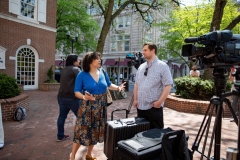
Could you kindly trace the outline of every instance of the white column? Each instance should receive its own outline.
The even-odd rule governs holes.
[[[4,145],[4,133],[2,119],[2,115],[1,106],[1,102],[0,105],[0,147],[1,149]]]

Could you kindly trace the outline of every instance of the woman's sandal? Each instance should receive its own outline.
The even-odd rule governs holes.
[[[87,155],[86,156],[86,160],[97,160],[97,158],[95,157],[91,157]]]

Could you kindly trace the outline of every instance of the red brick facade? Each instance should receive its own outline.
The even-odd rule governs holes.
[[[9,0],[0,1],[0,8],[1,6],[0,15],[0,46],[6,49],[5,59],[5,63],[6,69],[0,69],[0,73],[5,73],[11,76],[17,78],[15,77],[16,69],[16,60],[10,60],[10,57],[16,57],[17,50],[22,46],[27,44],[27,39],[31,39],[31,43],[29,46],[33,47],[38,53],[38,58],[45,62],[38,62],[38,73],[36,73],[38,76],[38,84],[41,83],[47,79],[47,75],[46,74],[51,65],[55,65],[56,27],[56,20],[57,0],[47,0],[46,23],[39,22],[39,24],[35,24],[31,22],[24,22],[21,18],[20,20],[16,14],[9,13]]]

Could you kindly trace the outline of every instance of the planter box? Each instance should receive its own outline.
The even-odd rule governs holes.
[[[42,83],[40,84],[39,85],[39,90],[44,91],[58,91],[60,87],[60,83]]]
[[[165,101],[164,106],[165,106],[171,109],[181,112],[189,113],[200,114],[205,114],[209,105],[210,101],[206,101],[196,100],[185,99],[177,97],[170,95],[168,95],[167,99]],[[231,113],[228,107],[227,106],[223,106],[223,117],[231,117]],[[213,115],[215,115],[215,111],[214,110]]]
[[[17,106],[21,106],[27,109],[26,110],[30,109],[29,108],[29,95],[24,93],[21,93],[21,94],[15,97],[10,98],[6,99],[0,99],[1,106],[2,112],[2,120],[5,121],[9,121],[13,120],[14,113],[16,109]]]

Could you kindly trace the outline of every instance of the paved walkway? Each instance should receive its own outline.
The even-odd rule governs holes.
[[[57,131],[56,124],[58,115],[57,92],[29,91],[24,91],[30,95],[30,108],[27,112],[27,116],[25,120],[18,122],[13,121],[3,122],[5,134],[5,144],[4,148],[0,150],[0,160],[5,160],[68,160],[72,145],[73,130],[75,123],[75,118],[73,113],[69,114],[65,126],[65,133],[70,135],[71,139],[61,142],[56,142],[56,135]],[[164,115],[165,127],[171,127],[175,130],[182,129],[189,135],[189,147],[190,149],[199,129],[201,123],[203,119],[203,115],[190,114],[178,112],[164,107]],[[223,119],[222,130],[221,158],[226,158],[226,149],[229,147],[237,147],[237,127],[235,123],[229,122],[229,119]],[[108,118],[110,118],[111,111],[116,108],[127,108],[130,102],[132,96],[132,92],[128,92],[128,98],[115,101],[108,109]],[[105,160],[107,159],[103,152],[103,144],[99,144],[94,147],[93,154],[100,160]],[[87,148],[81,147],[77,153],[76,160],[85,160],[84,156]],[[133,107],[128,117],[136,117],[136,109]],[[123,118],[125,113],[118,113],[114,114],[115,118]],[[199,159],[199,153],[195,152],[194,155],[194,159]]]

